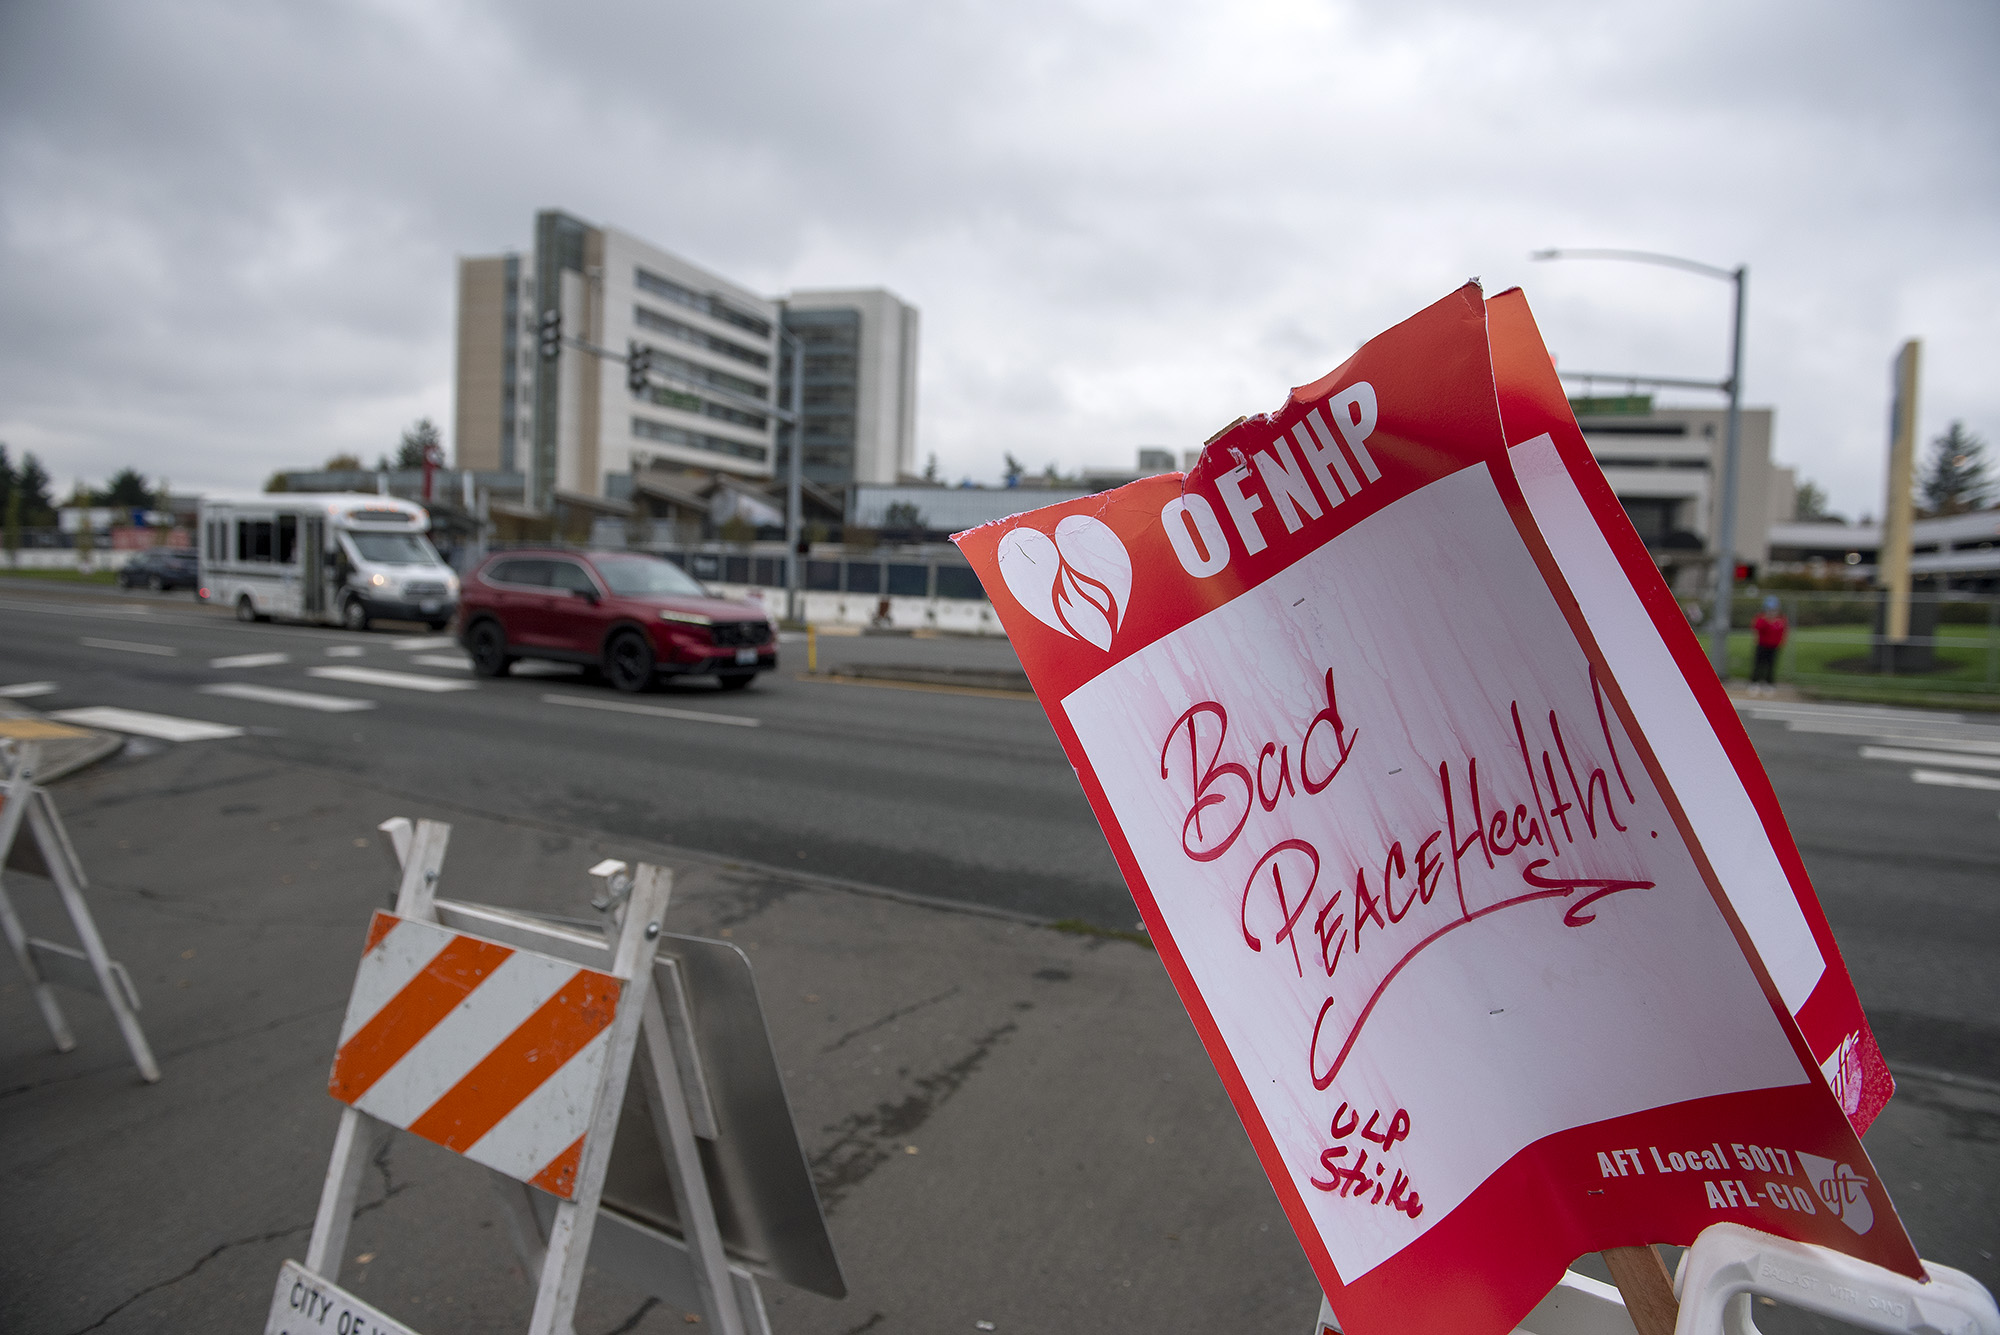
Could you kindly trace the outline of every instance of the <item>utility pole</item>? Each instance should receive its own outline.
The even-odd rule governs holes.
[[[797,335],[784,329],[784,316],[788,307],[779,303],[779,332],[781,340],[789,344],[791,372],[790,419],[791,435],[787,481],[787,587],[786,620],[795,623],[801,619],[800,592],[800,551],[802,544],[803,379],[804,371],[803,342]]]
[[[1679,257],[1635,250],[1592,248],[1552,248],[1530,253],[1533,260],[1595,259],[1650,263],[1684,270],[1733,283],[1734,293],[1729,377],[1720,383],[1667,378],[1602,376],[1595,378],[1624,379],[1638,383],[1718,390],[1728,395],[1724,450],[1715,515],[1714,603],[1709,620],[1711,661],[1720,679],[1727,679],[1728,647],[1736,568],[1736,527],[1747,264],[1726,269]],[[1566,378],[1581,378],[1584,373],[1571,373]]]

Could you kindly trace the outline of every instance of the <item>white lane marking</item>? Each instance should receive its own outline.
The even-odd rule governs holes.
[[[153,609],[142,606],[110,605],[87,607],[69,607],[46,603],[0,599],[0,609],[82,617],[132,618],[154,616]],[[205,624],[209,623],[176,619],[176,624]]]
[[[1922,710],[1897,706],[1873,706],[1798,703],[1737,699],[1734,703],[1738,709],[1761,718],[1873,719],[1885,722],[1956,723],[1964,721],[1963,715],[1955,712]]]
[[[325,648],[326,657],[347,658],[357,658],[365,655],[365,648],[360,646],[346,645],[339,645]]]
[[[668,707],[545,693],[541,699],[547,703],[575,707],[742,727],[760,727],[762,720],[757,718],[679,709]]]
[[[178,649],[167,646],[90,637],[81,637],[80,644],[89,647],[164,656],[178,656]]]
[[[377,707],[376,701],[318,694],[252,684],[231,682],[208,685],[198,688],[203,694],[331,713],[370,710]]]
[[[1911,772],[1912,781],[1920,784],[2000,791],[2000,778],[1993,778],[1980,775],[1918,769]]]
[[[454,647],[457,642],[454,637],[448,635],[404,637],[391,640],[389,644],[391,648],[400,651],[416,651]]]
[[[1855,737],[1892,745],[1902,744],[1982,754],[2000,754],[2000,729],[1985,728],[1976,730],[1970,725],[1951,726],[1939,731],[1910,728],[1862,727],[1808,720],[1787,723],[1788,732]]]
[[[50,694],[59,689],[55,682],[39,681],[21,683],[0,687],[0,698],[24,699]]]
[[[445,692],[477,689],[476,684],[472,682],[394,671],[361,667],[316,667],[308,670],[308,675],[324,679],[344,681],[360,684],[430,692]]]
[[[2000,770],[2000,757],[1873,746],[1860,747],[1861,758],[1921,765],[1939,765],[1963,769]]]
[[[248,668],[279,665],[290,662],[290,655],[282,652],[268,652],[236,655],[216,658],[210,661],[209,666],[216,669]]]
[[[470,671],[472,666],[469,660],[461,655],[433,654],[417,654],[410,659],[413,665]]]
[[[94,706],[52,712],[50,716],[61,721],[117,732],[151,737],[176,742],[228,738],[243,735],[243,728],[204,721],[148,713],[109,706]]]

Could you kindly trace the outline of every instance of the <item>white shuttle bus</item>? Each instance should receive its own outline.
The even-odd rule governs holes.
[[[441,630],[456,612],[459,580],[428,540],[429,516],[424,507],[395,498],[359,493],[334,494],[274,493],[250,497],[203,499],[200,509],[198,598],[234,609],[241,621],[263,620],[274,617],[340,625],[360,632],[378,618],[422,622]]]

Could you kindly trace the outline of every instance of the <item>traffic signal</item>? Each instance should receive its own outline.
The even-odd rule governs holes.
[[[555,360],[559,354],[562,336],[562,317],[559,311],[553,308],[544,311],[540,319],[539,334],[540,356],[545,360]]]
[[[635,394],[644,394],[648,389],[652,354],[651,349],[632,339],[628,344],[627,366],[628,370],[628,388]]]

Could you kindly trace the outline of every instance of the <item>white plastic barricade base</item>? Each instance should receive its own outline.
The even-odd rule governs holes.
[[[53,989],[58,985],[101,996],[109,1006],[141,1077],[148,1083],[158,1082],[161,1074],[137,1018],[140,1001],[125,966],[109,957],[85,899],[86,876],[48,791],[35,782],[43,741],[83,735],[76,730],[39,719],[0,719],[0,929],[28,982],[58,1052],[73,1050],[75,1039]],[[43,877],[53,883],[80,943],[74,947],[28,935],[4,886],[8,871]]]
[[[1734,1224],[1718,1224],[1703,1231],[1683,1258],[1675,1285],[1681,1303],[1676,1335],[1758,1335],[1752,1316],[1751,1295],[1759,1295],[1887,1335],[2000,1335],[2000,1312],[1992,1295],[1975,1279],[1953,1268],[1925,1261],[1928,1284],[1829,1250],[1776,1237]]]
[[[1681,1260],[1674,1282],[1679,1305],[1675,1335],[1760,1335],[1753,1318],[1752,1298],[1759,1295],[1887,1335],[2000,1335],[2000,1307],[1979,1281],[1953,1268],[1926,1260],[1927,1284],[1827,1249],[1783,1239],[1734,1224],[1717,1224],[1703,1231]],[[1617,1288],[1571,1271],[1522,1321],[1513,1335],[1632,1335],[1633,1324]],[[1342,1328],[1323,1297],[1313,1335],[1338,1335]]]

